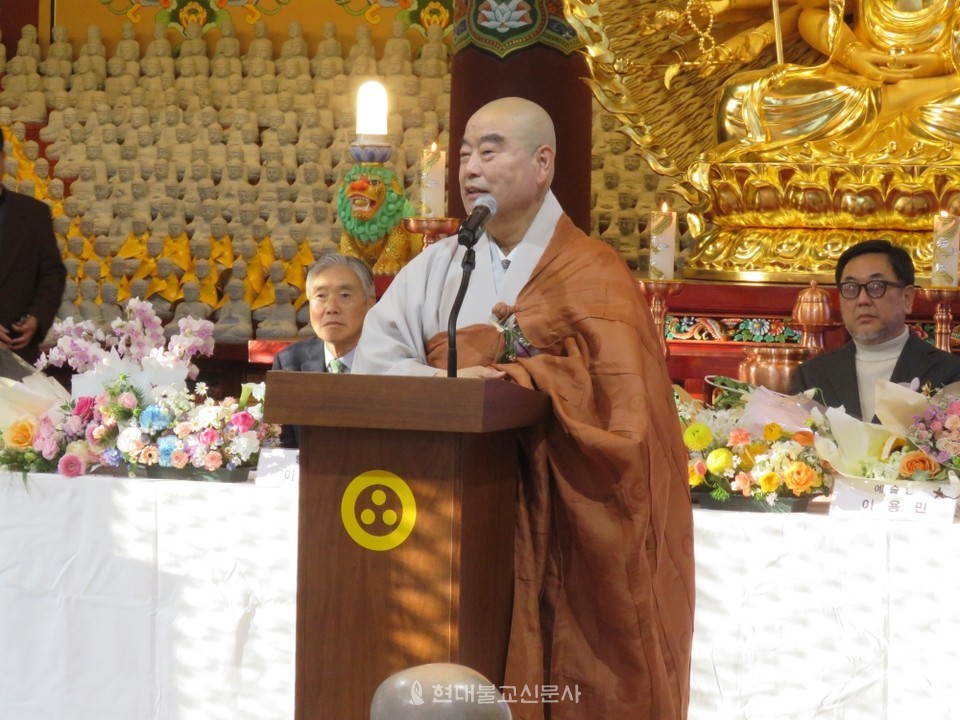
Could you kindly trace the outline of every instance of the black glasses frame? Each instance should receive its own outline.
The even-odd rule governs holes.
[[[846,281],[842,282],[837,285],[840,296],[849,300],[853,300],[858,298],[862,290],[866,290],[867,294],[870,298],[877,299],[884,296],[888,287],[901,288],[906,287],[906,284],[883,280],[872,280],[865,283],[859,283],[855,281]]]

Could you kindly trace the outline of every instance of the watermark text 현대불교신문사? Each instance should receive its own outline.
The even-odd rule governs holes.
[[[491,684],[432,684],[426,699],[420,682],[414,682],[411,688],[410,705],[420,705],[428,702],[439,703],[472,703],[483,704],[506,703],[535,704],[554,704],[563,701],[579,702],[580,691],[578,686],[541,685],[531,686],[498,686]]]

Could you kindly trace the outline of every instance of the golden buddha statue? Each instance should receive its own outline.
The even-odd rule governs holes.
[[[656,171],[679,178],[673,189],[692,203],[691,227],[698,239],[685,274],[703,278],[808,281],[811,276],[831,276],[837,256],[851,243],[877,236],[889,236],[915,254],[920,273],[930,272],[933,216],[942,211],[960,215],[960,7],[955,0],[779,0],[681,0],[667,5],[642,1],[634,6],[631,31],[645,36],[646,51],[629,49],[616,34],[618,0],[604,5],[599,17],[593,2],[571,0],[581,37],[600,37],[604,53],[591,46],[594,91],[604,108],[615,111]],[[704,102],[692,110],[684,109],[699,97],[710,98],[710,125],[703,130]],[[667,86],[647,98],[655,80]],[[772,53],[779,32],[781,43],[777,57]],[[657,132],[660,117],[671,126]]]

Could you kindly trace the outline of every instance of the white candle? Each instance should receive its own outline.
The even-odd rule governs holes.
[[[388,99],[385,87],[381,83],[374,81],[369,81],[362,84],[358,90],[357,99],[357,109],[356,132],[359,140],[365,136],[382,136],[375,139],[382,141],[387,133]]]
[[[677,213],[670,211],[667,204],[663,203],[661,210],[651,210],[650,225],[650,242],[649,273],[650,279],[661,280],[673,280],[674,274],[677,217]]]
[[[958,286],[958,258],[960,258],[960,218],[942,211],[939,216],[934,216],[933,231],[933,250],[931,283],[935,286]]]
[[[445,177],[446,171],[445,152],[438,149],[435,141],[429,149],[423,149],[421,155],[420,185],[421,193],[421,205],[420,214],[424,217],[445,217]]]

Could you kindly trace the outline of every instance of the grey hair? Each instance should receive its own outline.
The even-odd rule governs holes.
[[[358,258],[337,252],[327,252],[322,254],[308,272],[306,279],[306,287],[309,292],[318,275],[325,271],[335,267],[348,267],[355,273],[360,282],[365,298],[375,298],[375,289],[373,276],[369,267]]]

